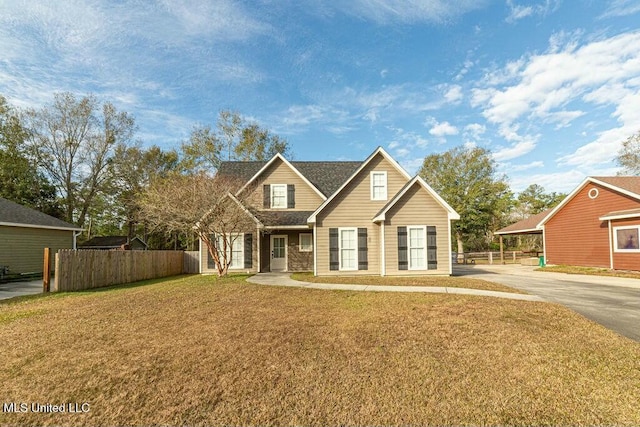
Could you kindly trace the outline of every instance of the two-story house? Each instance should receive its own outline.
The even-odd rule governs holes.
[[[394,275],[451,274],[451,221],[460,217],[420,176],[412,177],[380,146],[363,162],[328,161],[324,162],[289,161],[279,154],[268,161],[224,162],[217,173],[245,183],[235,192],[238,198],[246,201],[247,215],[251,215],[255,226],[236,239],[231,250],[233,260],[228,271],[268,272],[283,271],[313,271],[315,275]],[[215,264],[202,243],[200,257],[200,272],[215,273]]]

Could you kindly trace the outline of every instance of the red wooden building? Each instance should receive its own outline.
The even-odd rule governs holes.
[[[557,206],[545,215],[540,215],[536,218],[537,224],[533,225],[530,218],[498,231],[496,235],[520,234],[535,232],[543,234],[544,251],[546,263],[598,267],[626,270],[640,270],[640,177],[616,176],[612,177],[588,177]]]

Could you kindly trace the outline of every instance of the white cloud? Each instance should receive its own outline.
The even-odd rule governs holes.
[[[338,108],[333,108],[329,106],[313,104],[314,105],[295,105],[291,106],[284,111],[273,115],[269,120],[275,132],[283,134],[294,134],[302,132],[314,125],[321,124],[328,131],[335,134],[344,134],[354,129],[351,124],[351,119],[348,113]]]
[[[435,122],[429,131],[429,135],[430,134],[437,137],[442,138],[446,136],[451,136],[456,135],[460,132],[457,128],[446,121],[439,123]]]
[[[411,175],[417,174],[424,162],[424,158],[420,157],[421,158],[401,159],[399,161],[400,165]]]
[[[507,5],[509,8],[509,14],[505,21],[512,23],[521,19],[535,15],[546,15],[557,8],[561,0],[547,0],[531,5],[521,5],[515,4],[514,0],[507,0]]]
[[[496,80],[492,77],[487,79],[487,87],[473,90],[473,106],[484,105],[483,114],[490,122],[508,124],[526,115],[541,117],[573,100],[579,100],[585,93],[597,90],[601,86],[623,81],[636,77],[640,71],[640,32],[634,32],[591,43],[577,49],[567,48],[560,52],[533,56],[516,64],[509,63],[502,74],[517,80],[515,84],[499,89],[493,86],[505,79]]]
[[[509,176],[509,180],[511,189],[516,192],[522,191],[530,185],[534,183],[543,186],[547,192],[561,192],[568,193],[575,189],[587,176],[609,176],[616,175],[618,169],[609,167],[601,168],[588,168],[576,167],[571,169],[559,172],[546,172],[535,174],[517,175]]]
[[[506,20],[509,22],[513,22],[531,15],[535,12],[532,6],[521,6],[513,5],[513,2],[508,2],[510,9],[510,13]]]
[[[427,146],[429,141],[418,133],[411,131],[407,131],[401,128],[390,126],[387,128],[395,134],[394,141],[390,142],[389,148],[394,149],[400,147],[417,148],[423,148]]]
[[[634,14],[640,12],[640,3],[636,0],[613,0],[605,12],[602,16],[603,18],[607,18],[625,16]]]
[[[510,160],[522,156],[532,151],[536,146],[536,141],[526,140],[524,141],[518,142],[508,147],[503,147],[493,153],[493,159],[499,162],[501,161]]]
[[[512,172],[519,172],[544,167],[544,163],[545,162],[537,160],[539,161],[533,161],[529,163],[525,164],[521,164],[515,165],[509,164],[505,165],[505,169],[507,173]]]
[[[476,140],[481,138],[481,137],[486,131],[486,126],[478,123],[471,123],[473,124],[469,124],[464,127],[464,135],[468,138],[472,138]]]
[[[422,22],[443,23],[456,18],[474,10],[480,9],[488,4],[488,0],[460,0],[453,2],[446,0],[358,0],[346,1],[338,0],[333,4],[337,9],[349,14],[373,21],[383,25],[394,23],[415,23]]]
[[[464,77],[471,69],[475,64],[472,60],[468,59],[464,61],[463,66],[455,77],[454,79],[455,81],[459,81],[463,79]]]
[[[445,93],[444,96],[445,101],[449,103],[458,103],[464,96],[462,92],[462,87],[458,85],[451,85]]]
[[[640,32],[636,31],[590,42],[581,46],[576,43],[574,36],[561,35],[551,40],[549,52],[522,58],[488,74],[481,85],[472,91],[471,105],[482,109],[482,113],[490,123],[497,124],[502,137],[517,144],[498,151],[498,157],[504,159],[535,146],[536,137],[531,135],[539,125],[547,123],[556,124],[556,129],[569,126],[575,120],[586,115],[586,111],[594,109],[589,104],[612,108],[611,117],[618,121],[618,126],[612,129],[601,131],[597,139],[562,157],[559,163],[569,165],[606,163],[611,161],[617,152],[620,142],[640,127],[640,117],[637,113],[640,107],[640,87],[635,83],[640,76]],[[521,122],[526,130],[525,136],[519,133]],[[560,48],[561,39],[568,44]]]
[[[15,73],[20,83],[32,88],[25,94],[12,85],[0,85],[6,96],[32,97],[39,98],[34,89],[43,86],[49,94],[55,91],[74,91],[83,93],[99,91],[116,91],[145,92],[144,96],[170,97],[174,90],[158,77],[180,67],[182,71],[173,76],[173,87],[202,87],[202,75],[215,75],[219,81],[248,83],[260,81],[262,77],[250,61],[243,62],[237,55],[227,55],[224,42],[244,41],[257,36],[269,35],[272,29],[235,2],[228,0],[213,2],[202,0],[183,2],[150,3],[127,0],[113,3],[96,0],[66,0],[62,2],[27,2],[15,0],[0,1],[0,48],[4,61],[0,63],[0,73]],[[216,49],[209,48],[215,41]],[[184,67],[185,62],[192,66]]]
[[[563,192],[567,193],[571,191],[580,183],[584,180],[587,175],[582,171],[578,169],[571,169],[573,170],[553,173],[545,173],[509,176],[510,188],[515,192],[519,192],[524,190],[530,185],[535,183],[544,187],[547,192]]]
[[[411,152],[409,149],[405,148],[399,148],[394,151],[395,156],[401,158],[406,158]]]

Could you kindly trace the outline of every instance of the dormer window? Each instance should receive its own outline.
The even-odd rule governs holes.
[[[287,184],[271,184],[271,208],[276,209],[282,209],[287,208]]]
[[[263,209],[295,209],[295,184],[265,184],[263,187]]]
[[[387,175],[386,171],[374,171],[370,173],[371,193],[371,200],[382,201],[387,201]]]

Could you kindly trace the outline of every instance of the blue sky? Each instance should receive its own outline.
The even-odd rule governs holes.
[[[288,139],[296,160],[360,160],[382,145],[412,174],[418,171],[424,156],[464,144],[489,148],[516,192],[535,182],[550,191],[569,191],[587,176],[616,174],[615,156],[623,140],[640,130],[640,2],[627,0],[455,0],[327,0],[277,0],[78,1],[3,0],[0,4],[0,92],[13,105],[24,108],[47,105],[56,91],[71,91],[81,96],[90,92],[135,116],[139,130],[137,136],[144,144],[172,148],[184,141],[195,124],[215,124],[220,109],[231,109]]]

